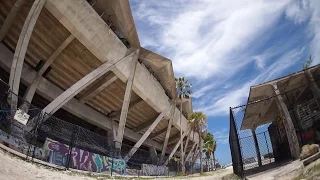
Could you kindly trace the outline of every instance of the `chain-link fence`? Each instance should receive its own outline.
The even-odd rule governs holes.
[[[298,148],[300,149],[303,145],[313,143],[320,143],[320,93],[316,82],[309,82],[301,84],[301,80],[299,81],[300,85],[295,84],[289,78],[288,82],[280,82],[277,90],[277,86],[267,85],[262,88],[251,91],[247,104],[232,108],[230,108],[230,122],[229,141],[234,171],[239,177],[244,177],[249,174],[265,170],[265,169],[280,165],[293,159],[292,152]],[[288,84],[294,84],[291,86]]]
[[[167,166],[163,166],[159,164],[160,152],[154,152],[156,156],[152,156],[149,148],[145,147],[133,148],[134,142],[121,143],[113,141],[113,135],[109,132],[104,136],[78,125],[65,121],[49,114],[43,113],[41,109],[36,107],[9,91],[9,87],[4,82],[0,81],[0,143],[25,155],[27,159],[36,159],[68,169],[70,168],[80,170],[113,175],[131,175],[138,176],[142,175],[155,176],[172,176],[177,174],[181,169],[181,164],[171,159]],[[186,169],[189,174],[200,172],[200,164],[195,162],[186,162]],[[10,105],[12,96],[17,99],[17,110],[12,111]],[[126,158],[128,153],[134,151],[132,157]],[[206,165],[203,170],[206,171]]]

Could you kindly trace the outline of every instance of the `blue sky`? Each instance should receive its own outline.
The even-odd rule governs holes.
[[[302,69],[301,64],[310,53],[314,56],[314,64],[320,63],[320,0],[314,0],[200,0],[168,0],[164,1],[154,0],[130,0],[131,6],[139,37],[142,46],[158,53],[172,60],[176,76],[186,76],[193,85],[193,100],[194,110],[201,111],[208,115],[209,132],[213,133],[218,142],[218,147],[216,151],[216,156],[222,164],[231,162],[228,138],[229,116],[228,117],[229,108],[245,103],[250,86],[264,82]]]

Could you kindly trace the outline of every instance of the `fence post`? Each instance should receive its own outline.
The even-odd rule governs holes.
[[[268,154],[270,161],[271,164],[271,160],[269,148],[266,136],[266,133],[265,135],[266,132],[262,133],[264,134],[264,136],[267,148]]]
[[[69,144],[69,149],[68,156],[66,164],[66,168],[64,169],[68,170],[70,166],[71,158],[72,154],[72,150],[76,143],[75,141],[76,141],[75,139],[79,132],[79,127],[77,126],[75,126],[72,134],[71,140]]]
[[[114,143],[113,149],[113,153],[112,157],[113,155],[112,159],[111,172],[111,177],[113,174],[113,168],[115,153],[116,142],[114,139],[113,143]]]

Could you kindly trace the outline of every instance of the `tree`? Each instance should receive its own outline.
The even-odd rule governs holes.
[[[202,127],[206,125],[206,122],[207,116],[201,112],[192,112],[194,113],[190,113],[188,117],[189,126],[193,132],[195,132],[199,134],[199,141],[200,153],[204,152],[203,151],[202,138]],[[201,154],[200,159],[201,174],[202,173],[203,173],[202,156]]]
[[[213,161],[214,161],[212,165],[213,168],[215,168],[215,158],[214,153],[216,149],[216,141],[214,140],[214,136],[210,133],[209,133],[205,136],[204,141],[204,148],[203,152],[205,153],[206,157],[208,160],[208,162],[211,156],[212,153]]]
[[[191,89],[192,85],[192,84],[189,83],[187,78],[183,77],[178,77],[180,78],[175,78],[176,86],[178,94],[178,96],[180,99],[180,119],[179,117],[180,124],[180,139],[181,145],[180,143],[181,159],[181,167],[182,173],[185,173],[184,156],[183,142],[182,135],[182,127],[181,123],[182,119],[182,105],[184,98],[189,98],[192,93]]]
[[[303,70],[308,69],[312,63],[313,62],[312,55],[309,55],[308,59],[306,60],[307,61],[302,63]]]

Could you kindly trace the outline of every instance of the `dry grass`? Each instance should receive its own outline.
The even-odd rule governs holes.
[[[223,176],[222,179],[223,180],[240,180],[241,178],[234,174],[228,174],[230,175]]]
[[[300,175],[295,178],[295,180],[302,180],[300,179],[311,180],[320,179],[320,160],[319,160],[315,162],[314,163],[307,166],[303,172],[302,171]]]
[[[310,145],[305,145],[302,147],[302,151],[300,155],[300,160],[306,159],[307,158],[317,153],[318,151],[319,153],[319,145],[317,144],[312,144]]]

